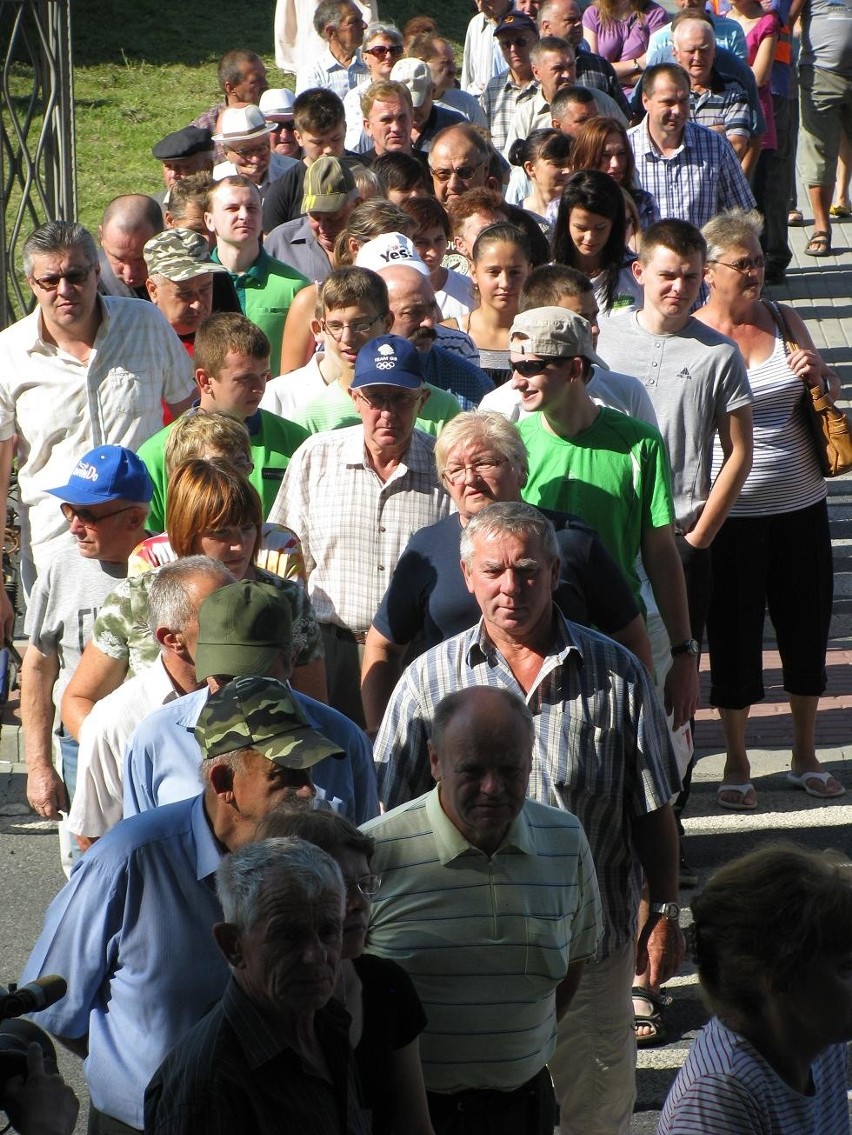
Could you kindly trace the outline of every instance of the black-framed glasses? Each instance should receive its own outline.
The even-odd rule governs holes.
[[[90,265],[85,268],[74,268],[62,273],[47,275],[40,277],[31,277],[33,283],[37,284],[43,291],[55,291],[64,279],[71,287],[80,287],[87,281],[93,269],[94,265]]]
[[[742,258],[733,262],[727,262],[716,259],[709,262],[723,265],[741,274],[745,274],[752,270],[761,269],[765,268],[765,257],[761,255],[753,258]]]
[[[378,44],[370,48],[364,49],[363,54],[368,54],[373,56],[376,60],[381,61],[385,59],[389,56],[396,57],[402,57],[404,49],[401,45],[389,45]]]
[[[345,322],[341,321],[321,321],[321,325],[326,332],[331,335],[335,342],[340,342],[345,331],[349,331],[354,336],[367,335],[378,321],[384,318],[387,313],[379,313],[375,317]]]
[[[377,893],[381,885],[381,876],[376,874],[367,874],[356,879],[348,878],[344,880],[347,892],[354,892],[359,893],[363,896],[370,897]]]
[[[481,162],[475,165],[465,165],[448,169],[441,169],[430,167],[430,171],[433,177],[442,183],[447,183],[454,175],[463,182],[467,183],[474,177],[476,173],[485,163]]]
[[[545,359],[535,360],[510,360],[510,367],[524,378],[529,378],[541,373],[549,368],[561,366],[572,361],[573,356],[562,356]]]
[[[445,468],[443,475],[445,480],[451,484],[461,483],[469,472],[478,478],[490,476],[501,466],[507,462],[502,458],[490,458],[478,460],[467,464]]]
[[[60,508],[65,520],[71,523],[75,518],[85,525],[94,526],[108,519],[137,507],[133,505],[126,506],[108,513],[97,515],[87,508],[79,508],[68,503],[61,503]]]

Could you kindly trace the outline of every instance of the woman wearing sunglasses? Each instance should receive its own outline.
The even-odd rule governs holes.
[[[361,51],[363,59],[369,70],[369,77],[365,77],[362,83],[348,92],[343,101],[346,119],[345,149],[359,154],[370,149],[373,143],[363,130],[363,115],[359,98],[366,87],[376,81],[389,79],[394,64],[402,58],[404,51],[401,31],[392,23],[373,21],[367,26]]]

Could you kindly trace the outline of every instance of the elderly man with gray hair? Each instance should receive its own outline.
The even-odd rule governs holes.
[[[145,1131],[151,1135],[243,1135],[264,1135],[287,1130],[322,1135],[368,1135],[370,1125],[358,1102],[349,1037],[349,1015],[338,1003],[330,1005],[340,961],[345,900],[344,881],[336,861],[315,845],[293,837],[268,839],[251,844],[222,861],[216,873],[216,885],[225,920],[213,926],[213,937],[230,970],[230,980],[221,1001],[185,1036],[160,1067],[145,1093]]]

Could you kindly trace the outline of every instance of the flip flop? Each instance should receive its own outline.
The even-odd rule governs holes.
[[[832,255],[831,239],[831,235],[828,231],[822,230],[815,230],[812,235],[804,251],[808,255],[816,257],[826,257]]]
[[[830,216],[842,219],[852,217],[852,209],[842,204],[831,205],[829,212]]]
[[[791,772],[787,773],[786,780],[791,786],[802,789],[810,796],[821,799],[828,799],[845,795],[846,789],[828,772],[824,771],[820,772],[814,771],[797,776]],[[819,791],[812,787],[810,782],[817,781],[827,789],[829,780],[834,780],[838,787],[829,791]]]
[[[719,807],[735,811],[751,811],[756,809],[758,801],[746,802],[745,798],[750,791],[754,792],[754,785],[750,782],[741,784],[723,783],[717,787],[716,802]],[[728,801],[721,799],[721,792],[727,792],[737,794],[740,798],[735,801]]]

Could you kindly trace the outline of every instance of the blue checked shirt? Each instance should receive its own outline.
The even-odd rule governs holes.
[[[604,914],[604,934],[598,956],[603,959],[633,937],[641,885],[641,868],[631,840],[632,821],[662,808],[679,789],[680,781],[662,708],[643,667],[630,653],[603,635],[567,621],[554,612],[554,643],[530,692],[526,694],[485,632],[483,622],[427,651],[407,667],[395,689],[374,746],[380,798],[389,810],[428,791],[432,784],[427,747],[435,706],[448,693],[471,686],[494,686],[507,689],[524,699],[534,717],[536,731],[528,795],[537,801],[575,813],[584,827],[595,861]]]
[[[717,214],[735,208],[754,209],[755,200],[735,153],[726,138],[693,122],[686,122],[681,147],[669,159],[662,156],[649,136],[647,117],[641,123],[628,131],[635,157],[637,177],[641,185],[655,197],[662,219],[677,218],[685,220],[700,228]]]

